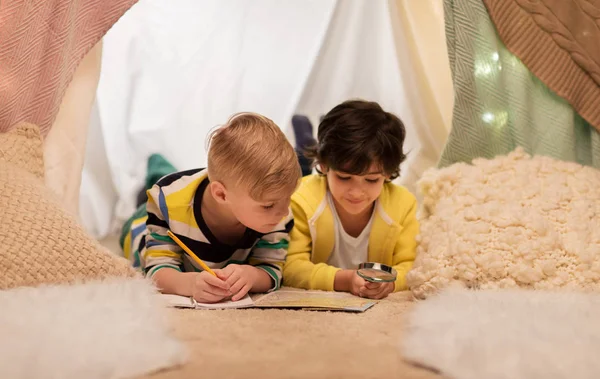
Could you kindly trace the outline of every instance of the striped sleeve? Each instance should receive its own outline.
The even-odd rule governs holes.
[[[294,224],[293,216],[290,209],[289,214],[279,223],[273,231],[264,235],[255,245],[249,257],[249,263],[254,266],[263,270],[272,278],[273,286],[269,292],[280,288],[282,280],[282,268],[287,254],[287,250],[289,243],[289,234]]]
[[[183,256],[182,249],[168,236],[167,232],[169,228],[168,223],[169,216],[166,204],[165,196],[160,186],[154,185],[151,189],[147,191],[148,197],[147,206],[148,219],[147,217],[146,225],[148,232],[141,254],[145,262],[144,269],[147,277],[151,277],[159,270],[163,268],[171,268],[182,272]]]

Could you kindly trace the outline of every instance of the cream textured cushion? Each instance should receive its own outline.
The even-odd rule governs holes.
[[[425,173],[419,184],[424,196],[417,258],[413,268],[407,275],[407,282],[415,297],[423,298],[453,283],[472,288],[500,288],[523,287],[539,289],[565,288],[583,290],[600,290],[600,171],[592,168],[539,156],[531,157],[518,148],[514,153],[491,160],[475,159],[472,165],[458,164],[439,170],[433,169]]]
[[[58,199],[44,184],[43,149],[38,127],[27,124],[22,124],[9,132],[0,134],[0,208],[3,212],[0,233],[0,289],[55,283],[67,283],[89,279],[96,279],[112,276],[134,276],[135,273],[126,260],[113,255],[94,240],[79,226],[72,215],[62,208]]]

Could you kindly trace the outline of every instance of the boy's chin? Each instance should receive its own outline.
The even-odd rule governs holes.
[[[273,224],[269,224],[257,225],[254,227],[250,227],[250,229],[252,229],[260,233],[268,233],[272,231],[277,225],[277,223]]]
[[[373,203],[368,203],[370,204],[363,204],[355,206],[349,204],[345,204],[344,206],[344,210],[349,214],[354,216],[358,216],[363,214],[365,212],[371,208],[372,204]]]

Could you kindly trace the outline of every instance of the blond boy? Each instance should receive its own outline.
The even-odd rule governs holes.
[[[146,212],[140,211],[126,227],[122,244],[126,256],[156,282],[161,292],[193,297],[200,302],[218,302],[226,299],[239,300],[249,292],[266,292],[280,287],[282,270],[293,220],[289,207],[291,196],[298,184],[301,173],[295,152],[277,125],[266,117],[253,113],[243,113],[235,115],[211,135],[208,156],[208,168],[171,173],[163,177],[147,191]],[[216,277],[201,269],[166,233],[169,229],[216,273]]]

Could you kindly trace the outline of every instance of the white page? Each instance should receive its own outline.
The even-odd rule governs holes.
[[[230,300],[222,302],[212,304],[206,303],[200,303],[196,302],[196,309],[223,309],[240,308],[244,308],[253,307],[254,303],[250,296],[246,295],[245,297],[237,301],[232,301]]]
[[[202,309],[225,309],[244,308],[253,307],[254,303],[250,296],[246,295],[245,297],[240,300],[236,301],[232,301],[230,300],[218,303],[201,303],[193,301],[191,298],[183,296],[168,294],[164,294],[160,296],[162,296],[169,306],[174,307],[178,307]]]
[[[194,305],[192,301],[189,297],[182,296],[170,294],[163,294],[159,296],[161,296],[162,300],[164,300],[168,306],[175,307],[179,307],[194,308]]]

